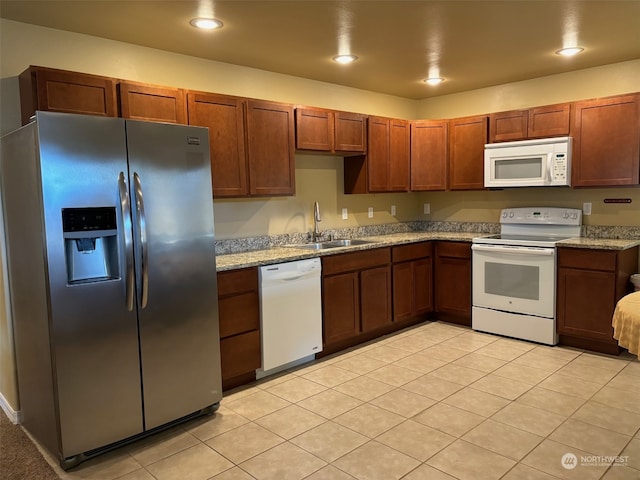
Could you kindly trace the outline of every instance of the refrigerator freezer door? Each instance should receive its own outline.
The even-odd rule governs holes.
[[[221,398],[221,383],[213,219],[213,201],[211,185],[208,132],[205,128],[127,120],[126,125],[133,215],[140,336],[143,392],[146,429],[150,429],[217,403]]]
[[[59,422],[62,456],[66,458],[142,432],[143,426],[136,313],[127,309],[125,277],[126,267],[121,200],[118,190],[118,175],[127,171],[124,121],[120,119],[38,112],[37,123],[40,142],[40,164],[50,303],[51,345],[59,407]],[[102,269],[95,256],[104,256]],[[92,265],[92,269],[82,269],[82,262]]]

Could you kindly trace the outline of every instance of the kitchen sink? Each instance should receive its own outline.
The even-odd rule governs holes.
[[[313,250],[319,250],[335,248],[351,246],[366,245],[374,242],[364,240],[354,239],[344,239],[340,240],[334,240],[330,241],[320,242],[301,244],[295,244],[287,245],[287,247],[296,248],[308,249]]]

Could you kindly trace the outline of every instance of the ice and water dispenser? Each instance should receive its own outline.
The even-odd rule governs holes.
[[[102,281],[119,278],[116,207],[97,207],[95,208],[62,208],[63,233],[65,248],[67,275],[67,282],[69,285]]]

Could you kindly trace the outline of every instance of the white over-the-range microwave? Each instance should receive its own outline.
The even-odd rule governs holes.
[[[520,141],[486,144],[484,154],[484,187],[495,188],[537,186],[571,186],[571,162],[572,140],[571,136]]]

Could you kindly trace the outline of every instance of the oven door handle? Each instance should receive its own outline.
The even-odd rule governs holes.
[[[530,248],[516,247],[492,246],[486,245],[472,245],[471,248],[474,251],[497,253],[503,253],[517,255],[553,256],[555,253],[555,249],[551,248],[538,248],[534,247]]]

